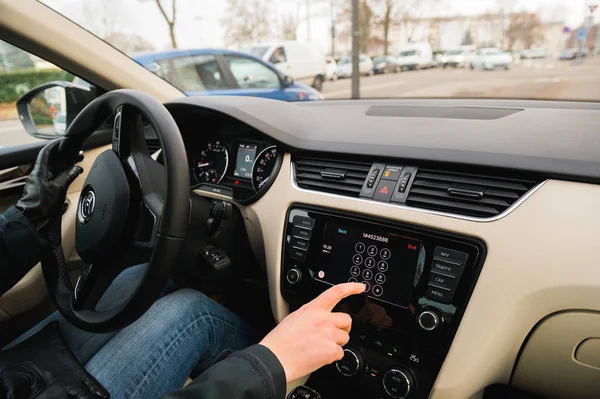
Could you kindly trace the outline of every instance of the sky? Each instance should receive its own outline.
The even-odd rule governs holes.
[[[101,35],[106,26],[124,33],[137,34],[152,43],[158,51],[170,48],[168,28],[154,0],[41,0],[41,2],[61,13],[94,33]],[[225,46],[223,20],[226,13],[226,0],[177,0],[177,10],[176,34],[179,48],[221,48]],[[488,11],[498,10],[501,3],[515,11],[526,10],[530,11],[543,10],[542,14],[552,18],[557,15],[563,16],[565,25],[575,28],[582,24],[587,4],[600,4],[600,0],[440,0],[440,7],[431,11],[439,16],[472,15]],[[310,40],[317,43],[325,50],[330,46],[330,13],[328,0],[271,0],[267,3],[273,7],[274,14],[279,16],[296,15],[300,22],[297,31],[298,40],[307,40],[309,36],[306,27],[306,3],[309,3]],[[169,11],[172,0],[161,0]],[[600,19],[596,14],[596,22]]]

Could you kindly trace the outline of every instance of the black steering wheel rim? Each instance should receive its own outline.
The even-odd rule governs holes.
[[[59,146],[57,158],[66,166],[73,164],[86,139],[114,114],[113,148],[100,154],[88,174],[78,205],[76,227],[76,247],[85,265],[75,288],[70,282],[62,248],[55,248],[54,253],[41,261],[48,290],[59,312],[74,325],[86,331],[99,332],[114,331],[127,325],[139,318],[159,296],[167,281],[184,241],[189,215],[189,173],[185,147],[177,125],[168,110],[158,101],[149,95],[133,90],[115,90],[99,97],[86,106],[69,127]],[[144,277],[133,294],[119,305],[107,311],[95,311],[97,301],[119,272],[142,261],[147,257],[148,266]],[[147,150],[141,120],[142,115],[157,134],[161,146],[163,166],[152,160]],[[100,237],[108,232],[115,237]],[[111,230],[111,222],[120,225]],[[94,203],[90,204],[90,192],[94,198]],[[144,213],[153,216],[144,218]],[[131,259],[136,263],[126,264]]]

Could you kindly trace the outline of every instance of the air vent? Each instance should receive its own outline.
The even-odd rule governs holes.
[[[161,147],[160,148],[160,143],[158,139],[146,139],[146,143],[149,153],[152,154],[159,150]]]
[[[406,204],[415,207],[443,211],[451,213],[479,217],[493,217],[503,212],[522,197],[526,193],[538,183],[533,181],[494,177],[479,175],[452,173],[435,170],[419,169],[410,189],[407,199]]]
[[[298,157],[295,162],[296,181],[299,187],[313,190],[334,193],[354,197],[359,197],[361,189],[371,167],[371,163],[310,157]]]

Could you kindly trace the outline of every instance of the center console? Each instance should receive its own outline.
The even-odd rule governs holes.
[[[312,374],[299,397],[319,397],[326,399],[355,397],[366,398],[427,398],[449,349],[475,284],[485,256],[485,246],[481,241],[440,231],[302,205],[294,205],[289,209],[285,228],[281,280],[281,293],[293,311],[308,302],[333,285],[345,282],[363,282],[367,287],[365,294],[347,298],[339,303],[335,310],[349,313],[353,319],[350,343],[344,348],[345,358]],[[305,392],[313,392],[315,396],[305,396]]]

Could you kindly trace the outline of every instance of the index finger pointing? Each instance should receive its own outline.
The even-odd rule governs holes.
[[[361,283],[342,283],[334,286],[328,289],[312,301],[313,305],[324,309],[330,311],[344,298],[349,296],[363,293],[365,290],[365,285]]]

